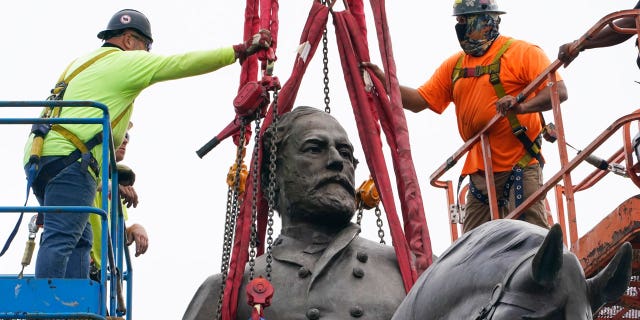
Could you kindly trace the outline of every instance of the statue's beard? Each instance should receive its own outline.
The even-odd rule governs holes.
[[[294,222],[306,222],[319,225],[332,226],[343,226],[349,223],[355,213],[356,208],[355,197],[355,191],[351,182],[347,179],[336,177],[324,179],[318,179],[319,183],[311,183],[307,184],[303,187],[299,185],[285,184],[293,187],[286,192],[286,198],[281,198],[282,203],[286,206],[285,210],[289,212],[290,219]]]
[[[352,201],[351,205],[344,203],[344,201],[338,201],[325,197],[323,198],[316,198],[309,201],[293,203],[290,202],[289,209],[291,221],[298,222],[306,222],[311,224],[335,227],[341,227],[347,225],[351,220],[355,212],[355,201]]]

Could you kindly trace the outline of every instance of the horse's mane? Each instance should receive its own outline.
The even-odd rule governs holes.
[[[483,224],[471,231],[466,233],[449,248],[442,255],[438,260],[443,260],[461,250],[465,251],[464,257],[459,263],[478,260],[484,261],[491,259],[499,258],[516,253],[520,256],[524,253],[539,247],[548,231],[548,230],[523,221],[508,219],[498,219]]]

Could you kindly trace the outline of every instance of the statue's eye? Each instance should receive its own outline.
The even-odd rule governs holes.
[[[342,157],[349,160],[353,160],[353,154],[351,150],[351,149],[345,147],[345,148],[338,149]]]
[[[308,153],[317,154],[322,152],[322,148],[320,146],[316,145],[308,145],[304,150],[304,152]]]

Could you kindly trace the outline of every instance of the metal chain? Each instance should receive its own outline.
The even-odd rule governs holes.
[[[254,168],[252,172],[252,181],[253,179],[251,206],[252,213],[251,226],[250,251],[249,252],[249,265],[250,281],[254,279],[255,269],[255,263],[256,251],[258,244],[257,221],[258,212],[257,205],[257,197],[259,181],[258,176],[258,153],[260,146],[260,135],[256,133],[254,140],[255,141],[254,146],[252,160],[252,167]],[[255,128],[254,132],[259,133],[260,131],[260,118],[255,119]]]
[[[278,98],[278,89],[274,89],[273,115],[272,122],[273,133],[271,136],[270,147],[269,170],[269,180],[267,193],[268,197],[268,212],[266,250],[266,266],[265,268],[267,280],[271,281],[272,261],[273,228],[273,221],[275,202],[275,186],[277,151],[275,140],[278,128],[278,108],[277,104]]]
[[[384,237],[385,234],[383,228],[383,222],[381,218],[381,211],[378,205],[375,209],[375,214],[377,218],[376,223],[378,227],[378,235],[380,239],[380,243],[382,244],[386,244]]]
[[[328,35],[326,25],[323,32],[322,44],[323,42],[323,68],[324,80],[323,78],[324,86],[324,90],[325,98],[324,96],[325,110],[326,114],[331,112],[330,106],[329,87],[329,79],[328,75],[329,71],[328,66]],[[327,5],[327,0],[322,0],[322,5]]]
[[[357,214],[357,219],[356,223],[361,226],[361,224],[363,216],[363,209],[364,211],[363,203],[362,201],[358,201]]]
[[[227,195],[227,207],[225,221],[225,227],[223,245],[223,249],[221,265],[221,271],[222,279],[217,307],[217,319],[220,320],[221,318],[221,313],[223,298],[228,272],[230,253],[230,231],[232,204],[233,189],[229,185]]]
[[[227,196],[227,207],[225,219],[225,227],[223,245],[223,250],[221,266],[222,283],[221,285],[217,308],[217,319],[220,320],[224,293],[226,285],[226,281],[228,276],[229,263],[231,255],[231,251],[238,211],[242,200],[239,197],[239,190],[240,174],[242,165],[244,145],[245,129],[246,124],[244,120],[242,120],[239,145],[237,149],[235,165],[236,165],[236,171],[234,177],[234,187],[229,186]]]

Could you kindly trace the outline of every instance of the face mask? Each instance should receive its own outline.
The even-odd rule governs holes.
[[[484,55],[499,34],[499,27],[500,19],[497,14],[480,14],[478,15],[469,15],[465,16],[466,23],[463,24],[459,23],[455,25],[456,32],[460,45],[465,53],[474,56],[480,56]]]

